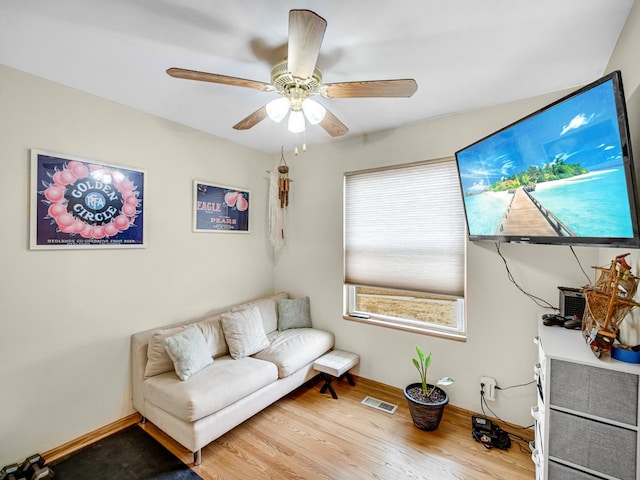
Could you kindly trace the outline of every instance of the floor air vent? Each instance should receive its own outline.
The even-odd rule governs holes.
[[[368,406],[382,411],[391,414],[395,412],[398,407],[394,405],[368,396],[363,399],[361,403]]]

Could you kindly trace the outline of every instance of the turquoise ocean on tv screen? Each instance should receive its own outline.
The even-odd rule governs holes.
[[[577,237],[600,237],[633,238],[624,168],[618,168],[609,170],[597,171],[567,180],[538,184],[532,195],[566,224]],[[502,217],[510,202],[512,195],[503,192],[498,194],[489,192],[465,197],[470,235],[494,235]],[[528,232],[522,232],[522,236],[528,236]]]

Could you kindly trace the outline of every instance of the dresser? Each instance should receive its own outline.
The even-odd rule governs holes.
[[[589,480],[608,479],[635,480],[640,478],[640,466],[638,462],[640,447],[639,411],[640,365],[618,361],[605,354],[599,359],[591,352],[580,331],[545,326],[540,323],[538,336],[535,340],[538,346],[538,361],[534,369],[538,385],[538,403],[531,409],[535,422],[535,438],[532,458],[536,466],[536,480]]]

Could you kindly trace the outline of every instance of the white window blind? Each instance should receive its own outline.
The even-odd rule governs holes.
[[[345,175],[345,283],[401,289],[464,297],[465,220],[455,159],[442,160],[372,171],[349,173]]]

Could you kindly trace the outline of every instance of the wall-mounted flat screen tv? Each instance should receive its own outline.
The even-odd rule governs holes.
[[[456,157],[470,240],[575,245],[640,247],[633,161],[621,74],[615,71],[530,115],[456,152]]]

